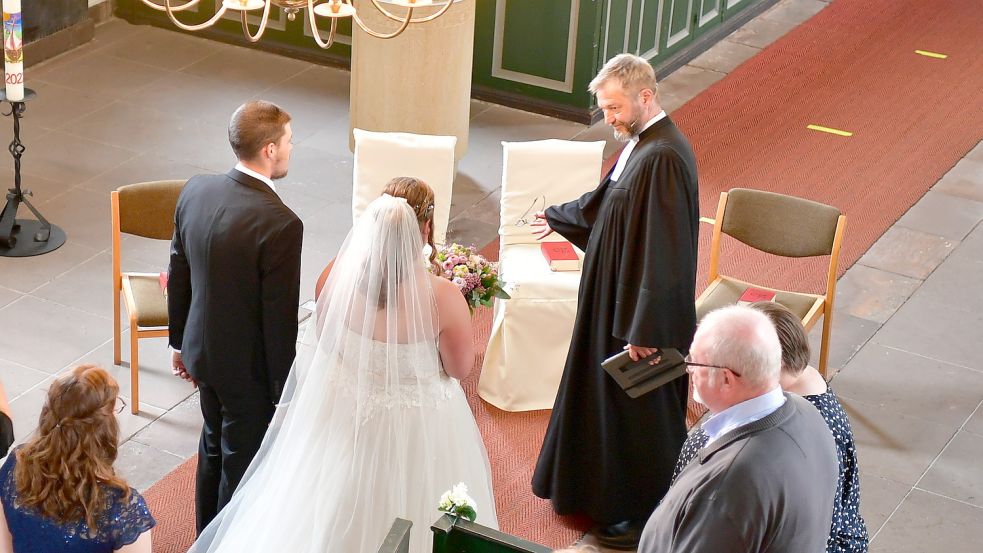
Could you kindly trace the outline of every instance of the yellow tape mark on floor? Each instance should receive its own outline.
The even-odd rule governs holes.
[[[852,136],[854,134],[851,132],[832,128],[816,125],[811,124],[806,126],[808,129],[837,135],[841,136],[848,137]]]
[[[923,56],[940,59],[946,59],[948,55],[944,54],[927,51],[921,50],[915,50],[915,53]]]

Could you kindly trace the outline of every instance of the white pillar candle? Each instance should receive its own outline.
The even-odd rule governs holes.
[[[8,101],[23,101],[24,95],[23,48],[21,10],[21,0],[3,0],[3,40],[5,64],[5,85],[6,97]]]

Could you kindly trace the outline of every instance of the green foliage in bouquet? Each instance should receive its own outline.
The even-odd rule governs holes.
[[[473,246],[467,247],[455,244],[437,246],[436,262],[439,267],[430,267],[431,272],[453,282],[462,292],[471,310],[479,306],[492,307],[493,298],[510,299],[509,295],[503,289],[504,282],[499,279],[498,264],[489,261],[479,254]]]

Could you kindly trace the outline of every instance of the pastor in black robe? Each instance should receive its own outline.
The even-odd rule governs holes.
[[[598,188],[574,201],[546,209],[548,226],[585,251],[575,323],[568,356],[532,484],[535,495],[550,499],[558,514],[584,513],[597,523],[612,524],[626,520],[643,521],[650,515],[669,487],[673,468],[684,440],[688,378],[681,378],[636,399],[631,399],[601,367],[603,360],[622,351],[626,344],[645,347],[671,347],[687,351],[696,329],[695,298],[699,215],[696,159],[689,142],[667,116],[643,131],[617,182],[607,177]]]

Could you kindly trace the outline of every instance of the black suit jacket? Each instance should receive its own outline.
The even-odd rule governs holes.
[[[175,231],[171,247],[168,289],[169,337],[171,347],[182,351],[182,357],[190,375],[204,383],[234,388],[243,378],[268,382],[273,400],[278,400],[296,353],[297,319],[303,223],[264,182],[234,169],[224,175],[197,175],[188,181],[179,198],[175,214]]]

